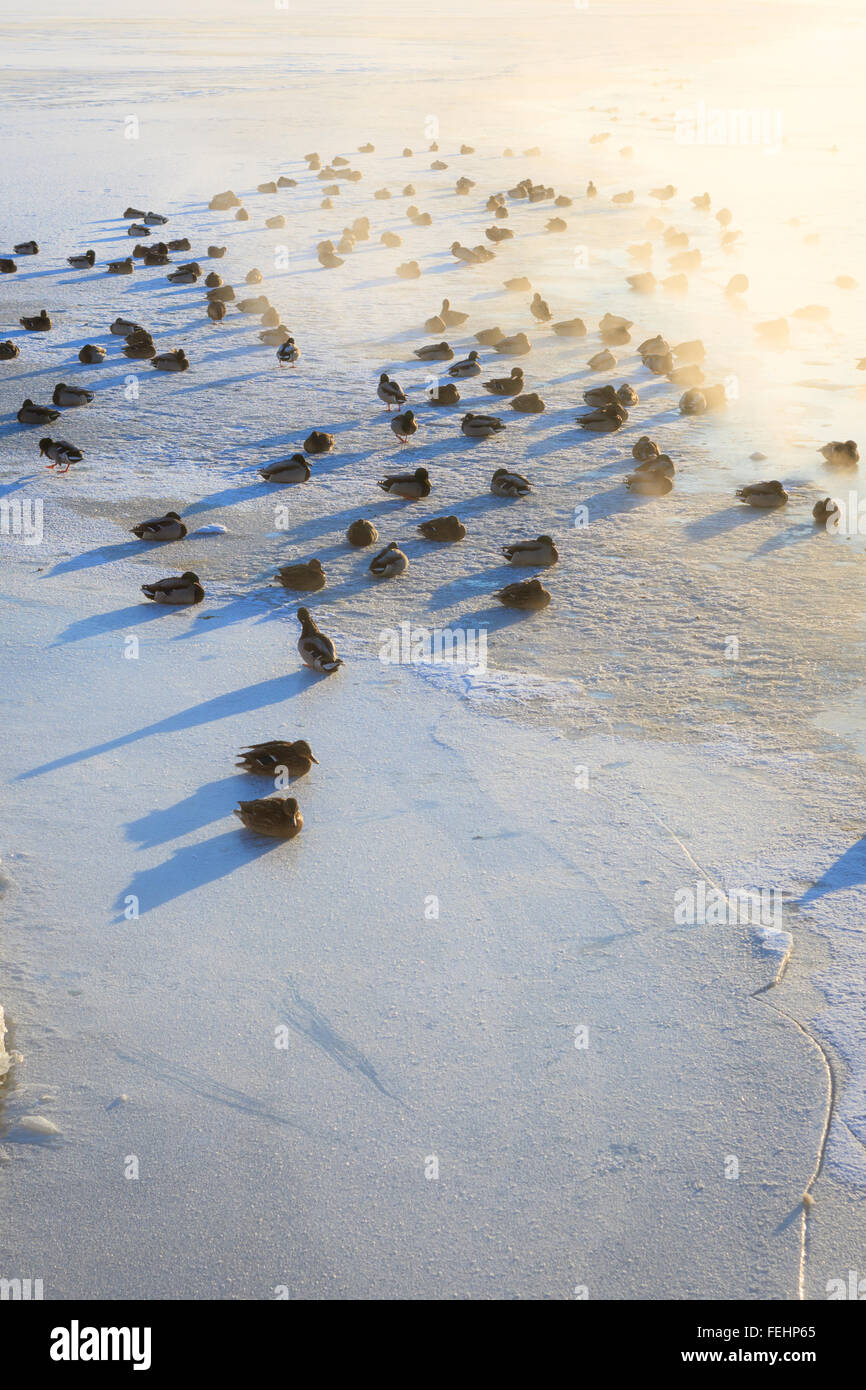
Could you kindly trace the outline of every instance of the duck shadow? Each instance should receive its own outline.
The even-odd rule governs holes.
[[[738,504],[719,511],[697,518],[685,524],[684,533],[688,538],[696,540],[705,540],[732,530],[742,525],[760,520],[762,516],[762,509],[752,507],[746,504]],[[764,518],[767,512],[763,512]]]
[[[247,775],[236,774],[221,778],[198,787],[192,794],[165,808],[153,810],[136,820],[128,822],[124,827],[128,839],[143,849],[153,848],[205,827],[226,814],[226,806],[241,799],[245,792],[249,794],[255,781],[273,783],[273,778],[254,779]]]
[[[50,761],[20,774],[16,780],[23,781],[62,769],[136,743],[150,737],[181,732],[230,717],[251,712],[283,703],[329,677],[320,676],[305,667],[225,693],[191,706],[165,718],[110,740]]]
[[[142,554],[142,542],[136,541],[101,546],[57,563],[44,577],[51,578],[59,575],[93,567],[119,560],[133,558]]]
[[[155,868],[138,871],[117,904],[118,921],[122,921],[129,896],[134,896],[138,901],[141,916],[189,893],[228,876],[241,867],[280,847],[284,842],[255,835],[240,829],[227,831],[203,842],[176,849],[170,858]],[[226,808],[227,815],[234,808]]]
[[[808,904],[833,892],[851,888],[858,888],[866,883],[866,835],[857,841],[836,860],[815,883],[800,898],[797,905],[801,907]]]
[[[143,598],[141,603],[103,614],[91,615],[86,618],[75,621],[62,631],[51,645],[52,648],[118,631],[128,631],[144,622],[152,621],[166,616],[172,613],[176,615],[185,611],[184,607],[159,604],[155,604]]]

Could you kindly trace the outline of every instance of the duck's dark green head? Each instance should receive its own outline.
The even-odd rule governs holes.
[[[197,574],[193,572],[189,571],[182,574],[181,578],[188,583],[195,584],[200,582]]]

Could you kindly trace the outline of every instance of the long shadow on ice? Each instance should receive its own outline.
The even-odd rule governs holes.
[[[117,905],[118,920],[122,920],[127,897],[132,894],[138,899],[139,913],[143,915],[190,892],[229,875],[238,868],[284,845],[283,841],[257,836],[240,828],[225,832],[208,840],[176,849],[171,858],[154,868],[137,872],[125,893],[121,895]]]
[[[799,901],[799,906],[805,905],[832,892],[857,887],[866,883],[866,837],[865,835],[840,856],[827,870],[817,882],[803,894]]]
[[[223,694],[189,707],[165,718],[107,741],[53,760],[20,774],[17,780],[27,780],[133,744],[151,736],[180,732],[236,715],[248,713],[285,702],[312,685],[328,678],[304,668]]]
[[[75,556],[54,566],[44,577],[49,578],[62,574],[92,567],[118,560],[129,559],[142,554],[142,542],[134,541],[102,546]]]
[[[154,810],[137,820],[128,822],[125,827],[129,839],[143,848],[152,848],[200,829],[225,816],[226,808],[245,797],[249,799],[258,794],[265,795],[273,788],[269,779],[254,779],[249,776],[239,774],[218,779],[197,788],[192,794],[165,808]],[[262,789],[257,793],[256,789],[257,782]]]

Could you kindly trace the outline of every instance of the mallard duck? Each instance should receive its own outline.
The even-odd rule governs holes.
[[[223,258],[226,253],[227,249],[224,245],[223,247],[212,245],[207,248],[207,254],[209,258]]]
[[[370,561],[369,572],[376,578],[388,578],[395,577],[405,572],[409,565],[408,557],[400,549],[397,542],[391,542]]]
[[[0,341],[0,361],[11,360],[19,356],[20,351],[17,345],[11,340]]]
[[[42,309],[38,315],[32,316],[24,316],[19,319],[19,323],[27,330],[33,332],[42,332],[49,331],[52,327],[52,322],[46,310]]]
[[[197,282],[200,277],[200,272],[196,272],[192,267],[187,268],[181,268],[171,273],[166,277],[169,282],[180,285],[193,284]]]
[[[754,507],[764,509],[782,507],[788,500],[788,494],[778,479],[744,486],[736,490],[736,498]]]
[[[581,337],[586,336],[587,330],[586,326],[583,320],[579,318],[574,318],[569,320],[557,322],[552,325],[553,332],[559,336],[568,337]]]
[[[210,289],[220,287],[224,283],[221,276],[216,272],[212,270],[205,278],[205,286]]]
[[[523,413],[539,414],[545,411],[545,404],[541,397],[536,393],[528,393],[517,396],[511,400],[511,408],[516,411]]]
[[[476,264],[478,259],[476,252],[456,241],[450,247],[451,254],[458,260],[467,264]]]
[[[429,496],[432,488],[427,470],[421,466],[412,473],[388,475],[378,481],[378,486],[391,496],[399,496],[408,500],[415,500]]]
[[[63,408],[73,408],[86,405],[94,401],[94,393],[84,388],[72,387],[68,386],[64,383],[59,383],[55,386],[52,398],[54,405]]]
[[[95,262],[95,253],[92,249],[88,249],[85,253],[73,255],[67,258],[67,262],[72,268],[79,269],[91,268]]]
[[[414,413],[410,408],[392,417],[390,424],[392,431],[401,443],[406,443],[411,435],[417,432],[418,428]]]
[[[701,367],[696,364],[690,364],[675,368],[666,374],[668,381],[677,386],[692,387],[701,386],[705,381],[705,376]]]
[[[592,432],[603,433],[616,432],[628,418],[628,413],[617,398],[614,402],[602,406],[584,415],[577,418],[577,422],[582,428]]]
[[[494,350],[501,355],[526,355],[531,349],[531,343],[527,336],[522,331],[514,335],[504,337],[494,345]]]
[[[503,467],[496,470],[491,480],[490,490],[493,495],[511,499],[524,496],[531,491],[531,485],[526,478]]]
[[[152,230],[140,222],[136,222],[127,228],[127,235],[131,237],[148,237],[152,235]]]
[[[480,375],[482,370],[479,354],[476,350],[472,350],[465,359],[457,362],[448,369],[448,375],[457,378],[468,378]]]
[[[0,273],[7,274],[17,273],[17,266],[13,259],[6,258],[0,258]]]
[[[830,466],[851,469],[856,468],[859,461],[859,448],[854,440],[842,441],[833,441],[823,446],[819,451]]]
[[[312,557],[309,561],[281,566],[274,577],[287,589],[312,592],[320,590],[326,586],[326,576],[320,560]]]
[[[146,597],[159,604],[170,605],[195,605],[203,600],[205,593],[198,576],[194,572],[188,571],[179,576],[167,577],[152,583],[143,584],[141,588]]]
[[[544,587],[539,579],[535,578],[527,580],[514,582],[495,592],[494,597],[505,606],[521,610],[533,611],[545,608],[551,602],[551,595]]]
[[[497,326],[482,330],[475,334],[476,341],[485,346],[494,346],[503,339],[504,335],[503,331]]]
[[[454,542],[464,539],[466,535],[466,528],[457,517],[453,516],[434,518],[420,523],[417,529],[428,540],[440,542]]]
[[[284,345],[290,336],[287,328],[281,324],[276,325],[278,326],[266,328],[258,334],[259,341],[267,346],[279,348]]]
[[[601,386],[593,387],[584,390],[583,397],[585,403],[593,407],[603,407],[617,404],[619,400],[618,393],[612,384],[606,384]]]
[[[460,402],[460,392],[455,382],[438,382],[427,391],[427,399],[432,406],[452,406]]]
[[[648,496],[662,496],[668,494],[672,489],[673,466],[667,456],[660,456],[642,464],[632,473],[626,476],[625,481],[628,488],[639,495]]]
[[[66,440],[58,440],[54,441],[48,437],[39,440],[39,455],[53,460],[47,467],[52,469],[56,467],[59,473],[68,472],[71,465],[83,461],[83,451]]]
[[[359,518],[352,522],[348,528],[346,534],[347,541],[352,545],[358,548],[366,547],[378,540],[378,532],[372,522]]]
[[[91,365],[99,363],[105,359],[106,351],[103,347],[91,344],[86,344],[81,349],[78,355],[79,361],[84,364]]]
[[[178,540],[184,538],[187,534],[187,528],[180,518],[179,514],[173,511],[169,511],[161,517],[150,519],[138,524],[131,529],[131,533],[141,540],[152,542],[165,542]]]
[[[639,396],[636,390],[628,383],[624,383],[618,388],[616,393],[619,400],[623,406],[630,407],[639,404]]]
[[[531,283],[527,277],[521,276],[503,282],[506,289],[512,292],[529,292],[532,288]]]
[[[107,273],[117,275],[121,274],[124,275],[134,273],[134,262],[132,257],[126,258],[109,262],[107,266]]]
[[[25,255],[37,255],[39,251],[38,243],[34,240],[23,242],[13,246],[13,253],[20,256]]]
[[[724,291],[725,295],[731,297],[745,293],[748,291],[750,283],[748,277],[744,274],[740,273],[733,276],[727,284]]]
[[[502,378],[495,378],[483,383],[483,388],[491,394],[508,397],[512,397],[518,395],[522,392],[524,384],[524,376],[523,369],[515,366],[508,377]]]
[[[208,291],[206,297],[209,302],[217,302],[228,303],[235,301],[235,292],[232,286],[228,285],[223,285]]]
[[[328,453],[334,449],[335,439],[332,434],[318,430],[313,430],[308,436],[304,443],[304,449],[307,454],[315,455]]]
[[[127,320],[121,317],[117,317],[109,326],[109,331],[112,335],[125,337],[132,333],[145,331],[140,325],[133,321]]]
[[[488,239],[495,244],[498,244],[505,240],[514,239],[514,232],[509,229],[500,227],[494,226],[485,229],[485,234]],[[507,217],[507,211],[504,209],[499,209],[497,215],[504,213]]]
[[[466,322],[469,317],[469,313],[453,310],[449,299],[443,299],[440,311],[439,316],[447,327],[451,328],[460,326]]]
[[[136,219],[141,219],[146,215],[145,210],[138,209],[129,205],[123,215],[123,220]]]
[[[470,412],[463,416],[461,427],[462,433],[468,437],[478,439],[485,439],[506,428],[505,424],[499,417],[480,413]]]
[[[313,764],[319,765],[307,740],[288,742],[281,740],[271,740],[247,746],[239,752],[236,765],[239,769],[252,774],[273,777],[280,774],[286,774],[291,777],[300,777],[309,773]]]
[[[323,674],[330,674],[344,663],[337,657],[335,643],[322,633],[306,608],[302,607],[297,610],[297,616],[303,627],[297,645],[300,656],[305,665]]]
[[[568,224],[565,219],[559,217],[555,217],[548,220],[546,224],[546,231],[549,233],[560,233],[567,230]]]
[[[437,344],[433,344],[414,350],[414,355],[422,361],[449,361],[453,359],[454,355],[453,351],[447,342],[441,342]]]
[[[151,211],[148,211],[143,220],[146,226],[166,225],[169,220],[168,216]]]
[[[397,267],[396,274],[399,278],[408,279],[415,279],[420,277],[421,273],[420,267],[416,261],[412,261],[404,263]]]
[[[371,143],[368,142],[358,148],[358,152],[363,153],[371,153],[375,151],[375,146]]]
[[[297,801],[294,797],[275,797],[246,801],[240,801],[233,813],[239,818],[245,828],[256,833],[273,838],[290,839],[298,835],[303,827],[303,819]]]
[[[168,250],[174,252],[182,252],[191,250],[191,243],[187,237],[184,237],[168,241]]]
[[[407,397],[398,382],[391,380],[387,373],[382,372],[380,376],[377,391],[377,396],[386,406],[389,414],[393,405],[405,405]]]
[[[604,348],[589,359],[587,364],[591,370],[600,371],[612,370],[617,364],[617,358],[613,355],[608,348]]]
[[[260,476],[267,482],[277,484],[294,484],[308,481],[311,475],[311,469],[307,460],[302,453],[296,453],[291,456],[266,465],[258,471]]]
[[[151,335],[141,330],[128,336],[123,351],[127,357],[140,360],[151,360],[156,354],[156,348]]]
[[[188,370],[190,365],[184,349],[176,349],[169,352],[157,355],[151,359],[150,365],[157,370],[175,372],[182,372]]]
[[[293,337],[288,336],[278,349],[276,354],[280,366],[290,365],[291,367],[295,367],[301,355]]]
[[[249,285],[262,283],[263,277],[261,272],[257,268],[253,268],[245,275],[245,283],[249,284]]]
[[[659,376],[665,376],[675,369],[672,354],[668,352],[663,354],[648,354],[642,357],[643,365],[653,374]]]
[[[530,304],[530,311],[539,323],[549,322],[553,317],[548,304],[537,291]]]
[[[216,300],[208,303],[206,312],[209,319],[214,322],[222,322],[226,316],[227,312],[225,303]]]
[[[812,510],[812,515],[816,522],[822,525],[838,525],[841,514],[841,508],[839,502],[834,499],[827,497],[816,502]]]
[[[337,268],[345,263],[343,258],[342,258],[332,251],[321,251],[318,257],[320,265],[324,268]]]
[[[142,253],[143,263],[145,267],[165,266],[171,263],[169,255],[167,251],[154,246],[153,248],[144,248]]]
[[[240,199],[230,189],[212,196],[209,205],[209,210],[218,211],[225,211],[240,206]]]
[[[50,423],[59,418],[60,412],[52,407],[35,404],[30,398],[26,398],[17,414],[17,420],[22,424],[33,425]]]
[[[626,277],[626,281],[634,292],[639,293],[650,293],[655,289],[658,282],[652,272],[646,271],[636,273]]]
[[[402,245],[402,238],[396,233],[392,231],[386,231],[382,233],[380,240],[383,245],[390,248],[396,248]],[[433,329],[430,331],[442,331],[439,329]]]
[[[643,434],[635,443],[632,448],[632,456],[640,462],[646,462],[658,457],[660,453],[658,446],[647,436]]]
[[[518,541],[501,547],[501,552],[508,563],[516,567],[537,566],[549,567],[557,563],[559,558],[558,552],[550,535],[542,535],[533,540]]]
[[[239,312],[252,315],[260,315],[266,312],[270,305],[269,301],[266,296],[261,295],[238,301],[236,306]]]
[[[650,190],[650,196],[660,201],[667,201],[674,197],[677,191],[675,187],[669,183],[668,185]]]

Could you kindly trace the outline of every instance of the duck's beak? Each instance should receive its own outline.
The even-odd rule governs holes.
[[[311,753],[310,755],[311,761],[317,765],[319,765],[319,760],[317,760]]]

